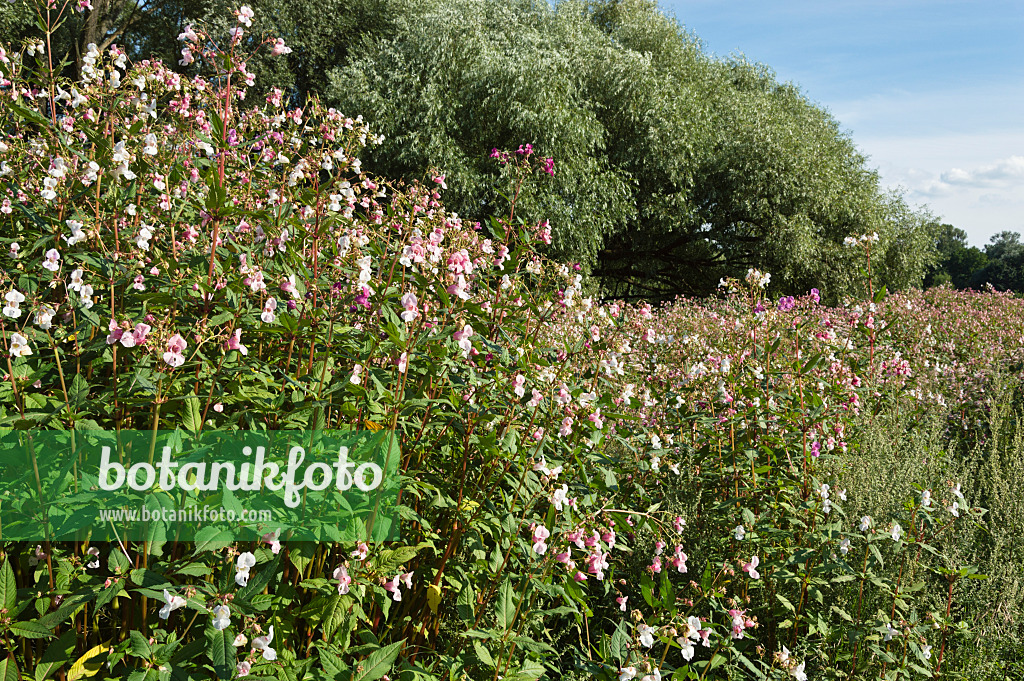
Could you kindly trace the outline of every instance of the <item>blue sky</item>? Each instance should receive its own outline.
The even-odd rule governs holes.
[[[708,52],[723,57],[741,53],[774,69],[780,80],[796,83],[811,100],[829,109],[881,174],[884,185],[903,188],[910,204],[925,205],[940,218],[966,230],[972,245],[983,246],[992,234],[1006,229],[1024,232],[1024,0],[777,0],[658,0],[661,7],[701,39]]]

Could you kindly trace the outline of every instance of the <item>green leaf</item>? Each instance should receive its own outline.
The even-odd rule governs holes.
[[[4,660],[0,661],[0,681],[19,681],[19,672],[13,654],[9,654]]]
[[[499,589],[496,604],[496,626],[503,630],[509,630],[512,626],[516,610],[514,599],[514,591],[510,579],[506,578]]]
[[[131,646],[130,651],[133,656],[142,658],[148,660],[152,657],[152,649],[147,639],[143,636],[141,632],[133,629],[130,633]]]
[[[191,395],[184,398],[181,413],[182,427],[187,430],[194,433],[199,431],[202,426],[202,405],[198,396]]]
[[[8,559],[5,559],[0,570],[0,600],[3,604],[4,609],[8,611],[12,610],[16,604],[17,600],[17,587],[13,570]]]
[[[609,646],[609,655],[614,659],[624,663],[628,656],[631,637],[627,626],[624,621],[620,621],[610,639]]]
[[[475,593],[471,582],[467,577],[463,584],[458,596],[456,608],[459,617],[467,625],[472,626],[475,622]]]
[[[211,624],[207,627],[205,634],[207,641],[206,651],[212,663],[218,679],[229,680],[234,675],[236,662],[236,652],[233,643],[234,636],[229,633],[229,629],[215,630]]]
[[[114,547],[109,551],[107,563],[108,569],[115,574],[126,574],[129,570],[131,566],[129,559],[119,547]]]
[[[404,638],[403,640],[379,649],[373,653],[361,663],[362,671],[356,673],[353,677],[352,681],[374,681],[384,676],[387,672],[391,670],[401,648],[404,643]]]
[[[77,631],[72,627],[56,641],[52,643],[43,655],[38,664],[35,671],[35,681],[43,681],[64,665],[70,663],[74,656],[74,652],[77,639]]]
[[[479,659],[485,666],[493,668],[495,665],[495,661],[481,640],[473,640],[473,649]]]
[[[44,638],[52,636],[52,632],[45,626],[36,621],[21,621],[13,622],[9,627],[9,632],[15,636],[26,638]]]

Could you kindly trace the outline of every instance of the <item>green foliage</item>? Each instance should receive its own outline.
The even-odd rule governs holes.
[[[980,248],[967,246],[967,235],[965,231],[948,224],[939,224],[936,231],[936,243],[937,261],[928,271],[923,283],[925,287],[941,285],[948,283],[959,290],[973,287],[975,275],[988,264],[988,257]]]
[[[779,84],[768,68],[740,60],[718,61],[702,53],[699,42],[648,2],[560,3],[556,8],[526,0],[514,3],[494,2],[418,3],[402,10],[395,35],[354,51],[351,63],[334,71],[327,97],[347,109],[362,110],[387,140],[370,155],[371,168],[391,176],[418,177],[432,166],[447,171],[452,205],[461,212],[495,211],[507,186],[481,159],[489,147],[532,143],[540,154],[555,158],[555,182],[524,186],[516,210],[526,220],[550,219],[555,235],[553,254],[591,267],[609,294],[654,298],[710,292],[722,276],[737,276],[751,266],[772,271],[779,291],[798,291],[820,284],[830,300],[854,292],[859,275],[840,245],[847,234],[880,232],[880,260],[888,264],[876,276],[893,291],[919,283],[932,256],[927,220],[909,210],[900,197],[883,194],[874,173],[835,120],[791,85]]]

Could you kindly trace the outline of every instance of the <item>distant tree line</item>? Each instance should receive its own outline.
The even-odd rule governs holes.
[[[940,224],[936,230],[936,244],[937,258],[935,264],[929,268],[924,280],[924,286],[949,284],[958,289],[984,289],[988,284],[1000,290],[1024,292],[1024,246],[1019,232],[1005,231],[995,235],[983,249],[968,245],[966,232],[949,224]]]
[[[818,288],[831,300],[863,292],[864,252],[842,245],[846,236],[878,233],[871,260],[876,284],[894,290],[939,280],[961,281],[960,268],[942,248],[957,249],[932,216],[881,187],[878,176],[837,121],[792,84],[780,83],[768,67],[738,58],[720,59],[707,54],[697,37],[660,11],[653,0],[565,0],[553,6],[544,0],[249,0],[257,15],[245,38],[255,44],[264,32],[283,36],[294,52],[282,59],[258,53],[247,61],[258,80],[247,101],[258,102],[271,87],[283,88],[296,106],[315,96],[351,115],[361,114],[386,141],[363,159],[365,168],[389,177],[420,179],[433,167],[447,173],[446,204],[465,215],[480,217],[506,210],[507,179],[488,155],[493,147],[512,149],[526,143],[555,160],[555,175],[526,183],[519,197],[515,214],[528,221],[549,219],[554,233],[552,256],[581,263],[608,295],[656,299],[709,293],[724,276],[742,276],[750,266],[772,272],[772,288],[785,293]],[[235,3],[222,0],[92,0],[93,8],[65,23],[53,37],[53,54],[68,58],[63,73],[74,78],[88,43],[121,45],[134,58],[155,56],[177,66],[180,47],[175,38],[185,25],[198,20],[225,30],[234,23]],[[31,12],[21,4],[0,4],[0,33],[13,41],[37,32]],[[991,248],[985,267],[1005,259]],[[194,74],[197,63],[180,69]]]

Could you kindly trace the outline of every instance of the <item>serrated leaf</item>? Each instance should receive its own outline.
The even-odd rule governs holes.
[[[628,656],[630,639],[630,635],[624,622],[620,621],[610,639],[609,644],[609,653],[612,658],[624,663]]]
[[[457,600],[456,609],[461,620],[467,625],[472,626],[476,620],[475,613],[475,593],[471,582],[467,578],[461,589]]]
[[[18,681],[19,677],[19,672],[13,655],[9,654],[6,658],[0,661],[0,681]],[[69,679],[69,681],[73,681],[75,680]]]
[[[510,579],[507,577],[498,590],[497,598],[495,606],[496,622],[496,626],[500,629],[507,631],[511,628],[515,617],[516,609],[514,599],[514,591]]]
[[[45,638],[53,635],[50,629],[36,621],[20,621],[9,624],[8,631],[13,635],[25,638]]]
[[[229,629],[217,630],[211,625],[206,628],[205,634],[207,641],[206,651],[212,663],[218,679],[229,680],[234,675],[236,662],[236,651],[232,643],[234,638]]]
[[[35,672],[35,681],[43,681],[49,677],[58,669],[72,660],[77,639],[77,631],[73,628],[67,631],[56,641],[49,646],[37,665]]]
[[[202,405],[198,396],[191,395],[184,398],[181,411],[182,426],[184,429],[194,433],[198,432],[202,426]]]
[[[405,639],[377,650],[368,657],[361,663],[362,671],[355,674],[352,681],[375,681],[391,670]]]
[[[2,603],[5,610],[9,611],[13,609],[17,601],[17,587],[13,570],[10,564],[9,560],[5,559],[2,566],[0,566],[0,603]]]

